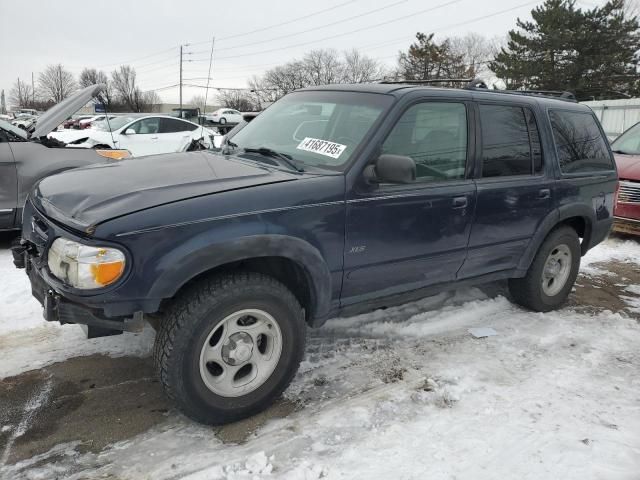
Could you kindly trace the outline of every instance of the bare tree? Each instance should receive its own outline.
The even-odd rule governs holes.
[[[334,50],[314,50],[304,55],[301,60],[295,60],[269,70],[262,77],[254,77],[249,81],[251,96],[256,107],[260,109],[266,103],[271,103],[291,91],[308,86],[336,83],[358,83],[374,81],[384,76],[386,72],[382,65],[372,58],[365,56],[354,50],[345,52],[341,58]]]
[[[105,84],[106,87],[102,94],[106,104],[112,107],[114,106],[114,98],[112,85],[107,75],[104,71],[100,71],[93,68],[84,68],[80,74],[78,83],[82,88],[97,84]]]
[[[362,83],[376,81],[382,79],[387,73],[385,68],[376,60],[361,54],[358,50],[354,49],[353,50],[344,52],[343,68],[341,81],[345,83]]]
[[[241,111],[250,111],[254,110],[254,102],[253,102],[249,92],[245,90],[226,89],[218,91],[218,100],[221,105],[225,107]]]
[[[160,109],[160,104],[163,102],[155,90],[151,90],[143,93],[142,96],[142,102],[141,109],[142,111],[151,113],[154,112],[158,112]]]
[[[498,40],[490,40],[480,34],[474,33],[470,33],[462,37],[454,37],[450,39],[452,53],[462,59],[463,64],[463,68],[466,72],[466,76],[474,77],[481,73],[489,71],[489,63],[499,51]]]
[[[128,65],[122,65],[120,69],[112,72],[112,84],[115,95],[127,108],[134,112],[141,112],[144,102],[143,93],[136,83],[136,74],[135,69]]]
[[[9,101],[12,106],[19,107],[31,107],[33,100],[33,93],[31,85],[23,81],[18,78],[12,87],[9,93]]]
[[[205,109],[204,100],[204,95],[194,95],[189,102],[189,104],[193,105],[195,107],[200,109],[200,112],[204,113],[204,107]]]
[[[44,72],[40,73],[38,81],[39,93],[43,100],[58,103],[72,94],[76,88],[76,83],[71,73],[64,68],[62,64],[47,66]]]

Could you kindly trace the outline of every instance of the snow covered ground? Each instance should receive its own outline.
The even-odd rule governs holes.
[[[95,453],[71,441],[17,463],[10,462],[12,444],[30,429],[34,410],[46,407],[50,388],[46,380],[26,403],[20,424],[0,425],[10,440],[0,447],[0,478],[69,478],[229,480],[264,478],[305,479],[580,479],[640,479],[640,325],[639,320],[640,271],[632,284],[619,285],[624,308],[614,313],[604,308],[581,308],[588,300],[575,294],[569,307],[546,314],[530,313],[511,304],[497,287],[485,289],[471,288],[435,295],[414,303],[349,318],[337,318],[309,334],[307,356],[285,397],[297,407],[283,418],[271,419],[240,442],[225,442],[217,429],[199,426],[171,410],[161,425]],[[31,298],[24,272],[13,269],[8,251],[0,251],[0,379],[80,355],[103,353],[113,356],[146,356],[153,340],[153,332],[84,341],[79,327],[44,324],[39,305]],[[613,239],[591,251],[583,261],[581,284],[598,277],[621,283],[612,265],[622,265],[635,273],[640,263],[640,244]],[[470,327],[493,327],[498,335],[477,340],[468,333]]]

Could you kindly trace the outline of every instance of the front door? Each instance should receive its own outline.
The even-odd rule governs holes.
[[[480,123],[481,177],[477,179],[477,204],[474,224],[471,233],[467,258],[460,272],[460,278],[474,277],[515,268],[535,232],[540,224],[553,208],[554,179],[551,165],[543,161],[539,132],[534,112],[530,107],[495,103],[478,105]]]
[[[356,189],[348,194],[346,216],[345,271],[342,294],[343,305],[420,288],[432,284],[454,280],[457,272],[464,261],[475,204],[476,188],[468,174],[467,162],[473,137],[469,134],[468,105],[462,102],[424,101],[412,105],[405,110],[383,143],[382,153],[409,156],[416,162],[416,180],[409,184],[383,184],[366,189]]]
[[[129,150],[134,157],[163,153],[163,148],[161,144],[160,131],[160,117],[148,117],[137,121],[124,128],[118,136],[118,147]]]
[[[14,226],[17,204],[17,175],[16,166],[11,148],[7,138],[0,129],[0,230],[13,228]]]

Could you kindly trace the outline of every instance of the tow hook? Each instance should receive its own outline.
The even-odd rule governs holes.
[[[11,249],[13,257],[13,262],[16,267],[20,269],[25,268],[25,252],[27,252],[29,248],[29,244],[24,240],[18,238],[13,241],[11,245]]]

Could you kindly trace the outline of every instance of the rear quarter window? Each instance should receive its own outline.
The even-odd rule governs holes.
[[[579,173],[601,171],[609,171],[614,169],[613,162],[604,138],[594,116],[588,112],[582,112],[559,110],[550,110],[549,114],[560,167],[562,173]]]

